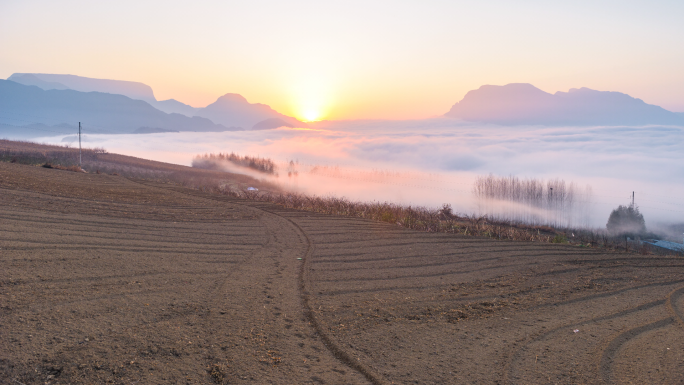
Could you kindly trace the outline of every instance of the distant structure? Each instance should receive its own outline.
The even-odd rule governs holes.
[[[683,243],[678,243],[669,241],[657,240],[643,241],[644,243],[661,248],[671,250],[673,251],[684,252],[684,240],[683,238]]]

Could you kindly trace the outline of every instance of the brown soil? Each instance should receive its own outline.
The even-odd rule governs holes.
[[[389,224],[284,209],[273,205],[203,193],[173,185],[0,162],[0,382],[11,384],[117,384],[276,383],[280,384],[421,383],[542,384],[553,383],[684,383],[684,258],[615,253],[566,245],[497,241],[490,239],[409,231]]]

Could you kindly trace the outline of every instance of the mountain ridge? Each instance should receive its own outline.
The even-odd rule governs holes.
[[[268,123],[260,124],[267,120],[281,119],[289,126],[307,127],[306,124],[292,117],[282,114],[265,104],[257,103],[249,103],[244,96],[234,93],[228,93],[218,97],[216,101],[203,108],[196,108],[173,99],[157,101],[151,87],[143,83],[128,81],[90,78],[73,75],[45,74],[32,73],[14,73],[7,79],[28,86],[36,86],[44,90],[67,89],[83,92],[96,92],[123,95],[135,100],[143,100],[158,110],[170,114],[177,113],[191,118],[196,116],[206,118],[226,127],[238,127],[249,130],[259,124],[262,128]]]
[[[196,116],[198,108],[193,107],[189,105],[183,103],[174,99],[166,99],[168,100],[158,101],[152,106],[164,112],[169,113],[179,113],[185,115],[189,117]]]
[[[274,119],[280,119],[293,127],[308,127],[306,124],[292,117],[287,116],[276,111],[266,104],[256,103],[250,103],[241,95],[233,93],[227,93],[220,97],[213,103],[202,109],[198,109],[198,116],[204,117],[221,124],[229,124],[251,129],[267,120]]]
[[[648,104],[641,100],[619,92],[593,90],[585,87],[571,89],[567,92],[558,91],[553,95],[526,83],[512,83],[502,86],[484,85],[477,89],[469,91],[460,102],[455,104],[444,116],[471,121],[508,125],[636,125],[663,124],[684,125],[684,120],[681,115],[666,110],[661,107]]]
[[[0,121],[9,120],[8,126],[18,127],[17,122],[26,122],[25,126],[36,124],[53,126],[68,122],[72,125],[82,122],[90,129],[103,133],[131,133],[141,127],[155,127],[167,130],[215,132],[237,130],[237,127],[227,127],[214,123],[208,119],[200,117],[189,117],[179,114],[170,114],[157,110],[145,101],[132,99],[123,95],[95,92],[83,92],[72,90],[44,90],[36,86],[28,86],[8,80],[0,80],[0,105],[3,111]]]
[[[65,74],[20,73],[14,73],[7,79],[25,85],[35,85],[45,90],[49,90],[40,86],[41,82],[59,84],[73,90],[83,92],[97,92],[123,95],[136,100],[143,100],[149,102],[157,102],[152,88],[144,83],[131,81],[104,79],[92,78],[75,75]],[[27,78],[31,80],[38,79],[40,84],[29,84],[23,83]]]

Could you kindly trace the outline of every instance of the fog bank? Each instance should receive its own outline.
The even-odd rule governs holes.
[[[351,199],[389,201],[406,204],[436,206],[449,202],[460,213],[475,213],[477,208],[472,193],[474,180],[480,175],[516,176],[521,178],[562,179],[569,183],[593,188],[589,222],[593,226],[604,227],[611,209],[630,202],[632,191],[648,223],[665,222],[684,222],[684,162],[684,128],[675,126],[613,127],[510,127],[468,123],[457,120],[439,118],[413,121],[352,121],[320,122],[312,125],[314,129],[285,129],[237,132],[199,133],[188,132],[139,135],[87,135],[85,143],[90,147],[103,147],[112,152],[190,166],[193,156],[204,153],[233,152],[243,155],[271,158],[280,165],[279,177],[269,177],[289,190],[311,194],[344,196]],[[40,138],[41,142],[61,144],[64,136]],[[296,162],[297,176],[286,176],[289,161]]]

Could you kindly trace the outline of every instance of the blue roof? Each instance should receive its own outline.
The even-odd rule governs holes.
[[[658,247],[659,247],[675,251],[684,251],[684,244],[677,243],[668,241],[658,240],[654,240],[656,241],[648,242],[644,242]]]

